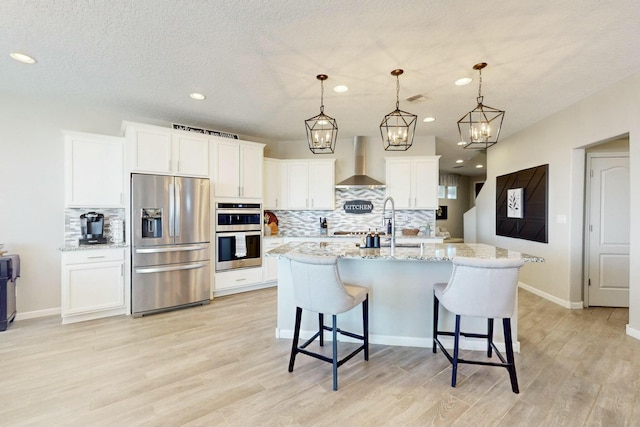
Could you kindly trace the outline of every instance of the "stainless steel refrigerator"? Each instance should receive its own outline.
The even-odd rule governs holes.
[[[169,309],[191,305],[209,303],[210,294],[210,184],[208,179],[138,174],[132,174],[131,183],[132,264],[131,303],[134,317]]]

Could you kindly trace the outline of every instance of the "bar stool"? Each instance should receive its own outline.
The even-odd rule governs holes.
[[[453,257],[453,272],[448,283],[434,283],[433,322],[433,354],[439,346],[452,365],[451,387],[456,387],[457,366],[461,363],[505,367],[509,373],[513,393],[519,393],[514,359],[510,318],[514,313],[519,270],[524,263],[521,259],[485,259],[461,257]],[[459,336],[487,339],[487,356],[491,358],[493,350],[502,363],[464,359],[459,358]],[[488,319],[487,334],[467,333],[460,331],[460,316],[482,317]],[[455,315],[455,332],[439,331],[438,326],[439,308],[440,304],[447,310]],[[506,361],[493,342],[493,327],[495,318],[502,318],[505,343]],[[438,338],[439,335],[454,336],[453,356],[446,350]]]
[[[368,326],[368,289],[364,287],[345,284],[341,281],[338,270],[336,257],[301,255],[286,255],[290,262],[296,311],[295,327],[288,371],[293,372],[296,355],[301,353],[333,364],[333,391],[338,389],[338,367],[360,352],[364,350],[364,360],[368,360],[369,353]],[[363,327],[362,335],[342,330],[337,327],[337,315],[346,312],[359,305],[362,304]],[[303,310],[318,313],[318,331],[309,339],[299,346],[300,327]],[[356,339],[363,340],[363,344],[342,359],[338,361],[337,346],[337,333]],[[332,331],[333,349],[332,358],[305,349],[318,337],[319,345],[324,346],[323,330]],[[324,325],[324,314],[332,314],[332,328]]]

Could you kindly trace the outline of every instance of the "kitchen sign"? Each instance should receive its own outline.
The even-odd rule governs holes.
[[[352,214],[360,214],[371,213],[373,209],[373,204],[371,201],[359,200],[349,200],[351,201],[346,201],[343,208],[344,208],[345,213]]]

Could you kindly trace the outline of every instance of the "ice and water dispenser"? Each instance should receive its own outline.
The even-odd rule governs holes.
[[[141,217],[142,225],[141,223],[142,238],[162,238],[162,209],[158,208],[143,208]]]

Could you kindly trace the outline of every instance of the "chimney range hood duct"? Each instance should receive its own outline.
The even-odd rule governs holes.
[[[366,146],[364,137],[360,136],[356,136],[353,141],[354,151],[354,175],[342,181],[334,186],[337,188],[350,188],[357,187],[380,188],[385,188],[384,184],[366,175]]]

